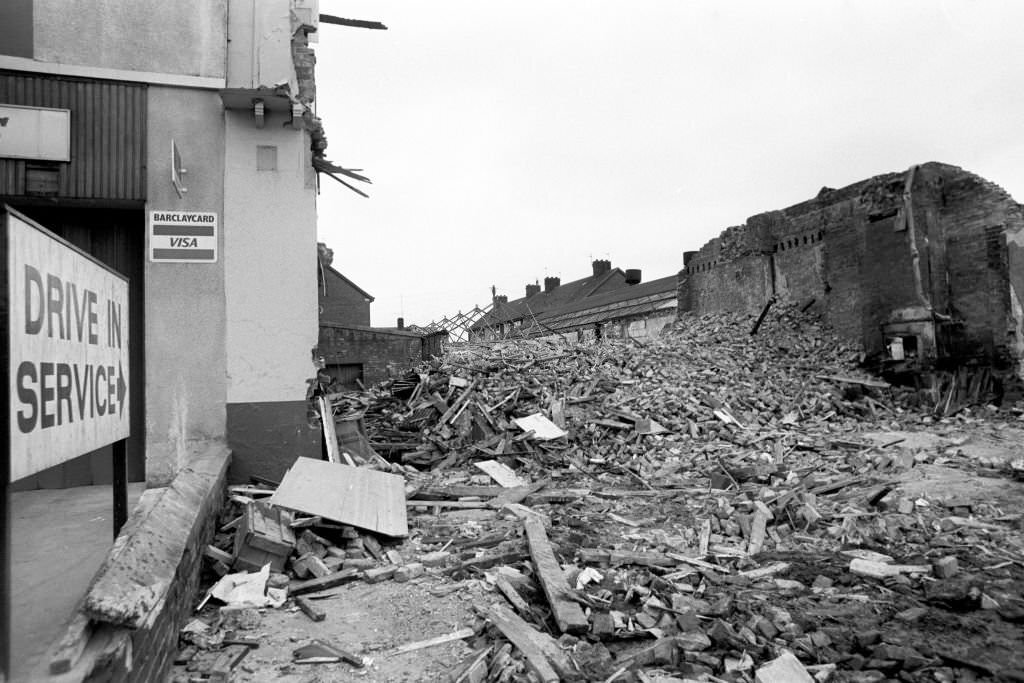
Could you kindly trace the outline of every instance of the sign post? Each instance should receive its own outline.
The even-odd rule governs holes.
[[[10,483],[60,464],[100,447],[113,444],[113,484],[114,536],[127,519],[126,440],[130,433],[129,378],[129,316],[128,279],[9,207],[0,210],[0,273],[3,290],[0,300],[0,372],[2,376],[0,436],[0,464],[5,478],[0,508],[3,560],[0,565],[0,616],[4,627],[0,645],[0,662],[4,675],[10,675],[10,635],[11,545]]]

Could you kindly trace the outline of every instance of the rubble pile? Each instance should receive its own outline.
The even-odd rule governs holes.
[[[404,479],[409,534],[399,538],[275,504],[273,485],[233,490],[239,526],[258,509],[285,538],[269,580],[312,619],[318,617],[303,596],[347,582],[415,581],[470,595],[475,617],[462,630],[413,647],[465,640],[471,651],[452,672],[452,681],[822,681],[1024,679],[1024,526],[1015,459],[967,457],[967,431],[1013,444],[1021,410],[979,407],[940,419],[911,407],[910,395],[857,372],[858,350],[838,342],[821,325],[792,308],[771,313],[755,336],[742,316],[683,317],[662,339],[573,346],[539,339],[461,346],[412,375],[366,393],[331,396],[345,471],[375,468]],[[1013,487],[1009,496],[966,497],[956,485],[942,487],[938,475],[979,478]],[[213,566],[227,577],[246,553],[228,519]],[[362,666],[349,643],[320,644],[317,655],[341,666]]]

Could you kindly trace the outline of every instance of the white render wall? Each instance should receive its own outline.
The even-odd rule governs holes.
[[[224,253],[227,337],[227,403],[298,401],[305,400],[306,379],[316,376],[311,356],[318,339],[318,317],[316,293],[316,227],[315,186],[307,181],[312,172],[308,154],[309,139],[305,131],[283,127],[285,114],[271,113],[262,129],[256,127],[250,112],[226,111]],[[257,171],[257,146],[277,147],[277,171]]]

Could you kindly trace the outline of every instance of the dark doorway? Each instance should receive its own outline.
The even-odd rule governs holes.
[[[324,371],[332,378],[332,386],[344,389],[350,389],[355,390],[360,388],[358,383],[363,381],[363,364],[359,363],[350,363],[346,364],[327,364]]]
[[[145,213],[138,209],[117,209],[35,205],[9,198],[6,203],[59,236],[121,273],[129,279],[130,324],[129,328],[130,350],[129,390],[131,417],[131,435],[127,442],[127,473],[129,482],[145,481],[144,346],[145,330],[144,319]],[[107,446],[13,483],[11,491],[112,484],[112,446]]]

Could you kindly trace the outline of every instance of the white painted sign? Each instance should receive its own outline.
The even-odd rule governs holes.
[[[150,260],[154,262],[203,263],[212,263],[217,261],[217,214],[212,212],[193,212],[156,210],[150,212],[149,219]]]
[[[0,157],[40,160],[70,161],[70,110],[0,104]]]
[[[7,248],[8,331],[10,343],[9,384],[9,423],[12,482],[129,436],[129,305],[127,280],[17,213],[8,212],[3,223]]]

